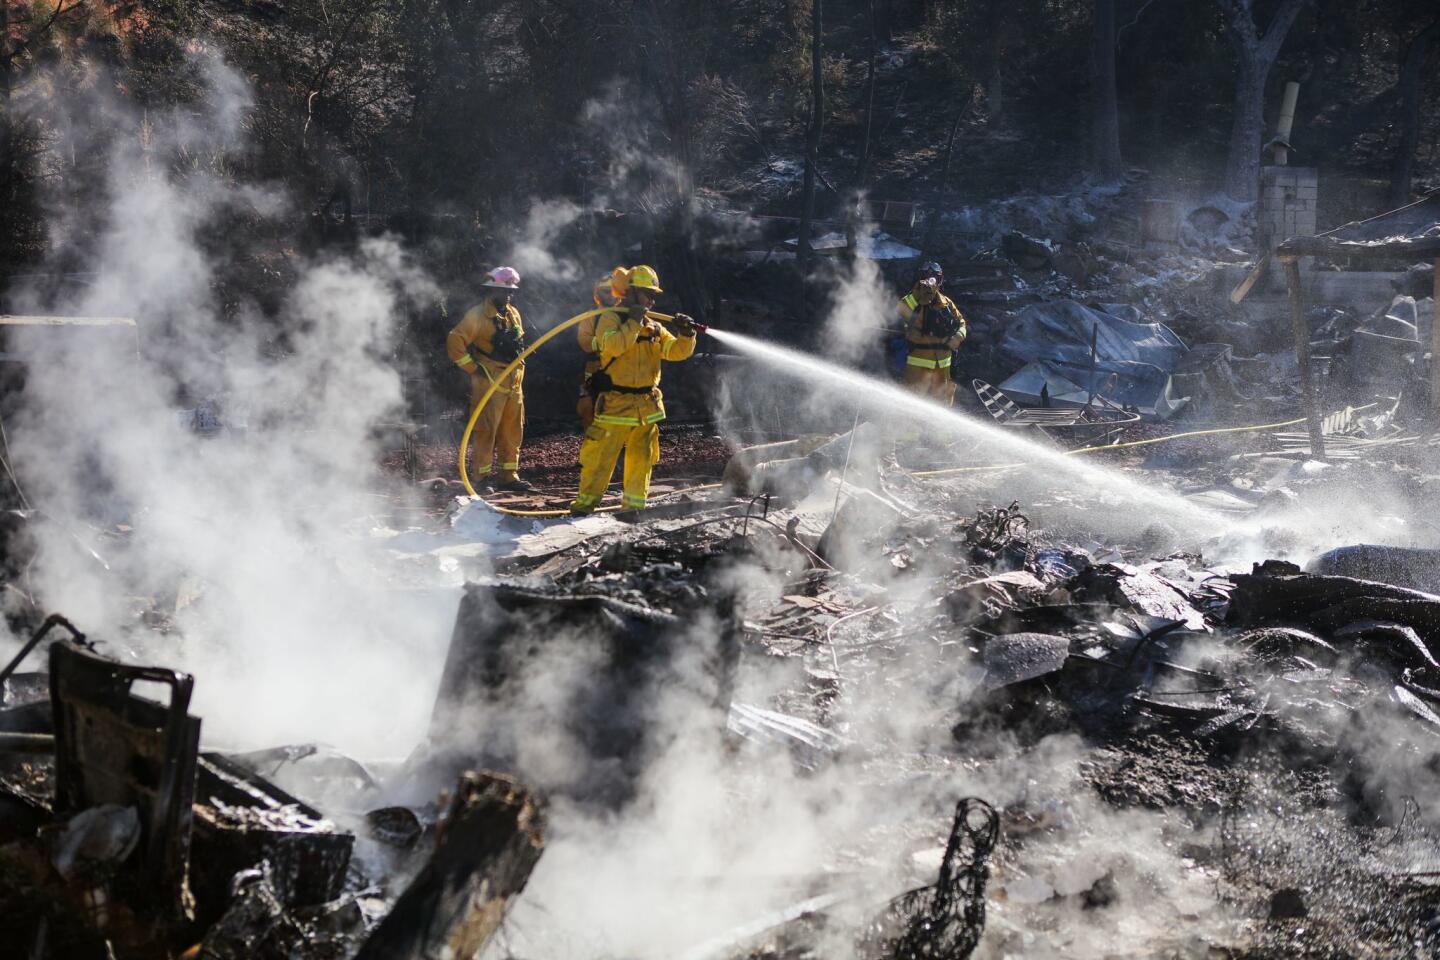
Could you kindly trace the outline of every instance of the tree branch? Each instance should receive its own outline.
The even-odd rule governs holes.
[[[8,53],[7,61],[13,61],[17,59],[29,49],[35,42],[48,33],[62,16],[84,6],[87,0],[75,0],[67,6],[64,0],[57,0],[56,6],[47,20],[37,29],[32,30],[27,39]],[[8,62],[4,66],[10,66]]]
[[[1287,35],[1299,13],[1310,0],[1282,0],[1282,4],[1273,16],[1260,45],[1260,54],[1266,62],[1273,62],[1277,57]]]

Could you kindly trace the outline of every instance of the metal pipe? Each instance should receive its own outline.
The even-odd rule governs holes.
[[[1277,126],[1277,137],[1287,142],[1290,140],[1298,96],[1299,84],[1293,80],[1286,84]]]
[[[1273,163],[1278,166],[1285,166],[1288,162],[1288,151],[1298,96],[1299,84],[1293,80],[1286,84],[1274,139],[1271,146]]]
[[[45,620],[37,631],[24,645],[21,649],[4,668],[0,670],[0,684],[13,674],[25,658],[39,643],[54,626],[59,625],[64,626],[73,636],[75,640],[81,641],[85,640],[85,635],[79,631],[64,617],[58,614],[52,614]]]

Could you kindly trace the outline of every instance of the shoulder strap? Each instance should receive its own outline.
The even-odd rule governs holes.
[[[630,308],[621,306],[603,308],[605,312],[624,313],[628,314]],[[605,372],[611,366],[620,359],[619,354],[599,368],[599,372]]]

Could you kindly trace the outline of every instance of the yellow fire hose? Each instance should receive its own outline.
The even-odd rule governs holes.
[[[588,319],[605,312],[628,312],[626,307],[610,307],[590,310],[577,315],[549,330],[524,350],[496,377],[490,377],[491,381],[489,388],[472,411],[460,442],[458,456],[460,479],[469,496],[481,499],[468,477],[467,463],[469,443],[479,416],[498,389],[500,384],[514,372],[525,359],[554,337]],[[554,517],[570,515],[569,509],[535,510],[516,510],[488,504],[497,512],[513,516]],[[663,322],[673,322],[674,316],[649,312],[646,317]],[[717,488],[719,483],[688,488],[680,493]],[[613,506],[599,508],[599,512],[614,512],[621,508]]]

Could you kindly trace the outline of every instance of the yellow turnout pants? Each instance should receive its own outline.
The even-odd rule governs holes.
[[[912,350],[901,378],[902,385],[911,392],[947,407],[953,403],[955,385],[950,376],[950,354],[946,350],[941,357],[938,351],[927,350],[923,351]],[[908,421],[896,435],[896,439],[909,444],[921,439],[921,426],[913,421]]]
[[[619,457],[624,454],[622,506],[627,509],[639,509],[646,505],[653,467],[659,458],[659,422],[665,415],[657,397],[611,394],[602,395],[594,420],[585,432],[579,455],[581,470],[578,495],[571,508],[576,512],[589,512],[599,504],[609,484]]]
[[[949,358],[947,353],[944,367],[927,367],[907,363],[902,376],[902,384],[910,391],[948,406],[953,402],[956,386],[950,375]]]
[[[519,454],[523,439],[524,423],[524,401],[520,378],[516,375],[509,390],[498,389],[478,417],[472,436],[472,465],[474,474],[478,479],[490,475],[497,459],[499,472],[514,475],[518,470]],[[490,381],[483,373],[471,374],[471,413],[489,388]]]

